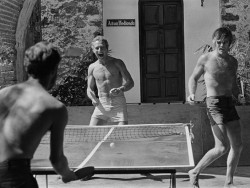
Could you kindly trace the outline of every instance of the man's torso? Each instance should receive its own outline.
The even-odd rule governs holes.
[[[230,56],[229,55],[224,59],[219,58],[212,54],[212,53],[208,55],[207,54],[207,59],[204,65],[204,77],[206,85],[207,92],[207,96],[223,96],[221,95],[227,96],[231,96],[232,94],[232,89],[234,81],[236,74],[236,69],[237,65],[235,64],[234,59]]]
[[[121,86],[122,84],[122,76],[117,64],[119,63],[119,60],[113,58],[109,60],[109,61],[105,66],[97,62],[95,62],[95,65],[93,71],[93,75],[95,79],[98,92],[99,96],[107,96],[109,95],[109,91],[113,88],[117,88]]]
[[[4,94],[1,92],[0,115],[0,123],[1,128],[0,135],[0,161],[13,158],[32,158],[34,153],[36,149],[39,144],[42,137],[50,127],[53,121],[53,116],[55,116],[55,109],[61,104],[46,92],[43,88],[23,83],[6,89]]]

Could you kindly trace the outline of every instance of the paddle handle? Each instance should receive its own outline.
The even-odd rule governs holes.
[[[244,84],[243,80],[240,80],[241,89],[241,93],[243,96],[244,97],[245,96],[244,89]]]

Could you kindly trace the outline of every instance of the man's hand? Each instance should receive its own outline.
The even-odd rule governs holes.
[[[240,104],[245,105],[246,103],[246,99],[244,95],[243,94],[239,94],[238,96],[238,100]]]
[[[193,94],[189,95],[187,98],[187,102],[191,105],[195,105],[195,95]]]
[[[59,176],[59,180],[60,179],[65,183],[69,183],[67,182],[73,181],[78,179],[76,175],[73,171],[69,171],[66,175],[62,176]]]
[[[112,88],[109,93],[111,96],[117,96],[122,92],[124,91],[124,86],[117,88]]]
[[[95,96],[94,92],[90,92],[91,98],[91,99],[93,106],[98,106],[99,104],[99,99]]]
[[[99,104],[99,100],[97,99],[93,99],[92,102],[93,106],[98,106]]]

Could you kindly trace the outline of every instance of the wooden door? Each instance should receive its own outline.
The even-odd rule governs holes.
[[[183,25],[183,5],[181,0],[163,0],[159,1],[139,0],[140,16],[140,56],[141,62],[142,98],[142,102],[148,103],[167,102],[185,102],[185,86],[184,63],[184,48]]]

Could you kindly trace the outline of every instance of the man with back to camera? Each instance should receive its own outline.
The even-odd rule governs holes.
[[[203,74],[206,87],[207,95],[206,99],[207,111],[211,126],[215,142],[215,146],[204,155],[195,168],[189,171],[190,181],[193,186],[197,188],[199,185],[198,181],[199,175],[207,166],[227,152],[229,148],[230,148],[227,160],[227,166],[226,179],[224,184],[224,188],[235,188],[233,181],[233,177],[236,170],[242,149],[241,127],[238,114],[233,103],[233,96],[238,96],[238,98],[241,103],[245,103],[245,99],[239,92],[236,82],[236,75],[238,67],[238,63],[236,59],[229,54],[230,46],[233,41],[233,36],[230,30],[224,26],[215,30],[212,36],[212,40],[214,47],[213,51],[202,55],[199,59],[189,80],[188,86],[190,95],[187,99],[191,104],[195,102],[195,93],[197,86],[197,81]]]
[[[91,64],[88,69],[88,83],[87,94],[89,98],[90,98],[95,109],[91,117],[90,126],[99,125],[104,125],[109,121],[118,123],[119,125],[123,125],[128,124],[128,120],[126,100],[124,94],[127,91],[134,87],[134,82],[123,61],[119,59],[112,57],[108,55],[109,45],[107,40],[102,36],[98,36],[93,39],[92,44],[92,49],[96,57],[98,58],[97,61]],[[96,96],[94,90],[96,85],[98,92],[99,99]]]
[[[29,77],[25,82],[10,86],[0,90],[0,187],[23,188],[38,188],[37,183],[31,172],[30,166],[30,162],[43,136],[48,130],[51,132],[50,151],[50,160],[53,167],[65,183],[77,179],[75,173],[69,168],[67,159],[64,154],[63,149],[63,144],[64,130],[68,120],[68,115],[66,107],[60,102],[50,95],[47,91],[52,88],[56,80],[58,65],[61,59],[60,55],[54,47],[49,42],[39,42],[25,51],[26,59],[24,64]]]

